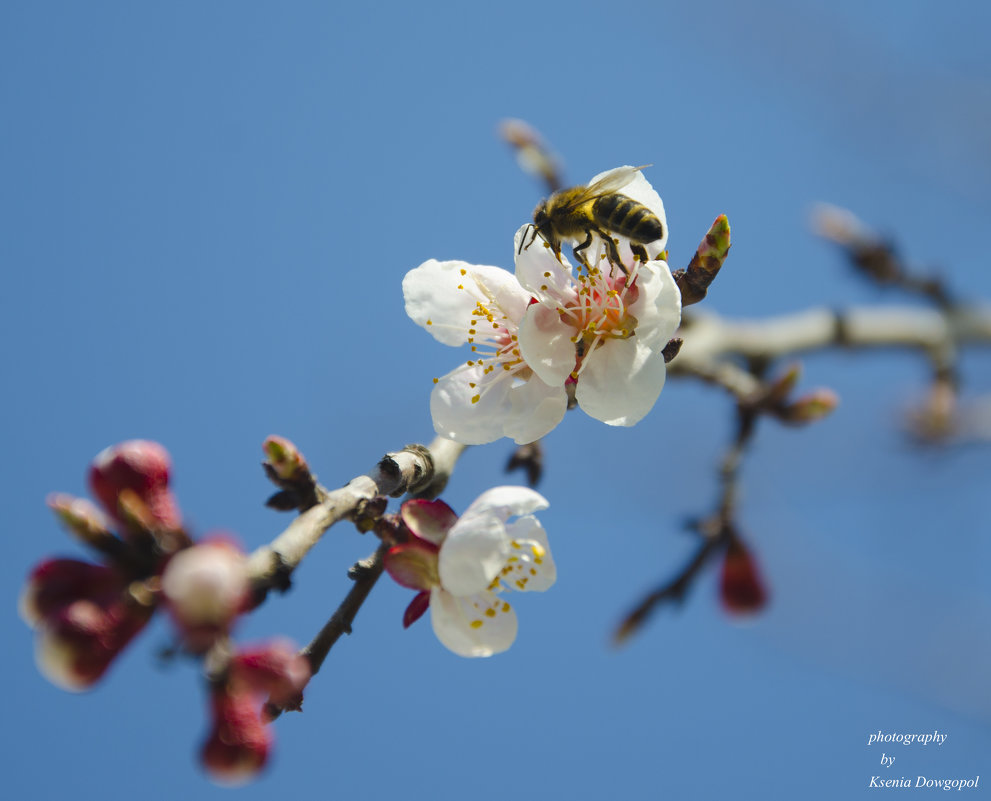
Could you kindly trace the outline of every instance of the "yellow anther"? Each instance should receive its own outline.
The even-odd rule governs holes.
[[[463,268],[460,269],[460,274],[464,276],[468,272]]]
[[[437,384],[439,382],[439,378],[435,377],[432,380],[434,384]]]
[[[490,618],[495,617],[497,613],[495,609],[491,608],[490,608],[485,611],[485,615]]]
[[[504,602],[502,608],[502,612],[506,613],[510,611],[510,605],[506,602]]]
[[[427,325],[431,325],[433,324],[431,319],[430,321],[429,318],[426,322]]]
[[[483,626],[483,621],[479,619],[470,622],[470,626],[474,629],[477,629]]]
[[[471,398],[471,402],[472,404],[476,403],[480,401],[480,396],[481,395],[477,394]]]

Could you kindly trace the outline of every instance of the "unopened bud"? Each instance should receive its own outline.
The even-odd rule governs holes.
[[[177,529],[181,527],[181,518],[174,499],[168,488],[171,464],[168,452],[158,443],[140,440],[132,440],[105,449],[94,460],[90,469],[89,480],[92,492],[112,517],[120,519],[120,496],[123,491],[132,491],[147,507],[154,519],[156,528]]]
[[[753,556],[738,538],[734,537],[728,545],[723,562],[720,581],[720,594],[724,609],[733,614],[753,614],[762,610],[767,603],[767,593]]]
[[[729,220],[726,215],[719,215],[700,244],[687,269],[676,271],[674,275],[681,294],[683,306],[699,302],[706,296],[708,288],[725,262],[731,245]]]
[[[500,123],[499,132],[502,139],[516,149],[517,161],[522,170],[530,174],[543,179],[553,191],[560,183],[557,164],[536,130],[522,119],[506,119]]]
[[[50,616],[38,630],[36,641],[36,662],[40,671],[54,684],[64,689],[77,692],[88,689],[102,677],[113,661],[148,621],[152,610],[120,600],[107,606],[90,600],[79,600],[61,609],[57,614]]]
[[[275,476],[282,480],[291,480],[299,477],[300,473],[304,471],[308,473],[309,469],[305,459],[294,443],[285,438],[273,435],[268,437],[263,444],[263,449],[267,457],[267,463],[273,469]]]
[[[264,645],[242,650],[232,658],[230,665],[231,681],[257,692],[266,694],[271,704],[283,709],[298,707],[302,700],[302,691],[311,677],[311,668],[308,659],[297,651],[293,645],[286,641],[278,641]]]
[[[19,611],[22,618],[32,627],[38,626],[42,621],[78,600],[98,600],[111,599],[123,589],[123,580],[117,572],[107,566],[70,559],[57,558],[48,560],[38,565],[31,573],[19,600]]]
[[[825,203],[818,203],[813,209],[810,216],[812,229],[819,236],[847,247],[858,245],[875,238],[869,228],[848,209]]]
[[[201,762],[214,782],[227,786],[240,785],[254,778],[266,764],[272,740],[271,732],[261,719],[256,701],[251,694],[230,692],[224,690],[214,693],[212,706],[213,724],[201,752]]]
[[[802,367],[800,363],[796,362],[788,366],[783,374],[773,381],[768,388],[766,397],[767,403],[774,404],[782,402],[792,393],[802,373]]]
[[[169,609],[180,628],[186,645],[195,653],[208,649],[218,635],[226,632],[235,618],[248,604],[250,589],[246,556],[231,542],[223,540],[205,542],[182,550],[170,559],[162,576],[162,592]]]
[[[786,422],[793,424],[805,424],[817,421],[827,416],[838,406],[839,399],[835,392],[828,389],[818,389],[796,400],[786,408],[782,419]]]
[[[119,551],[121,542],[109,529],[109,523],[105,515],[93,504],[88,500],[61,493],[49,495],[46,501],[66,529],[84,543],[106,553]]]

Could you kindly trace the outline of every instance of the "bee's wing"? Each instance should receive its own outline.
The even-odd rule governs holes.
[[[633,180],[638,172],[649,165],[642,165],[638,167],[626,166],[610,170],[599,179],[590,184],[585,190],[582,197],[583,202],[605,195],[617,192]]]

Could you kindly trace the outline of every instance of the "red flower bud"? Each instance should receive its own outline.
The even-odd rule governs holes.
[[[271,733],[261,719],[257,704],[251,693],[239,692],[229,692],[226,688],[215,693],[212,700],[213,726],[202,748],[201,761],[213,780],[221,784],[234,785],[243,783],[253,778],[265,765],[271,745]]]
[[[19,609],[22,618],[33,627],[77,600],[106,601],[117,595],[123,587],[122,579],[117,572],[106,566],[72,559],[56,558],[40,563],[31,573],[20,598]]]
[[[753,557],[740,540],[734,537],[727,548],[722,568],[720,586],[721,599],[725,609],[732,614],[754,614],[763,609],[767,601],[767,592]]]
[[[288,642],[281,641],[240,651],[232,658],[230,666],[232,682],[252,691],[266,695],[271,703],[282,708],[297,708],[302,701],[301,693],[311,676],[310,662]]]
[[[123,597],[105,606],[91,600],[79,600],[64,607],[44,621],[39,628],[36,643],[36,661],[41,672],[57,686],[73,691],[81,691],[87,689],[100,679],[115,658],[143,627],[151,616],[152,608],[140,606]]]
[[[110,515],[120,521],[118,496],[125,490],[133,491],[149,509],[157,525],[166,529],[178,529],[181,525],[181,518],[174,499],[168,488],[171,464],[168,452],[158,443],[140,440],[132,440],[105,449],[93,461],[89,475],[89,481],[92,492]]]

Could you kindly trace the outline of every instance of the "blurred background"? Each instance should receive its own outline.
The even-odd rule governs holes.
[[[169,629],[157,620],[93,692],[73,696],[51,686],[34,668],[31,631],[16,617],[16,598],[28,570],[47,554],[81,555],[43,504],[53,489],[84,495],[87,463],[104,446],[129,438],[159,439],[173,453],[177,495],[193,531],[232,530],[250,550],[273,538],[290,520],[261,506],[271,490],[258,466],[267,434],[294,439],[327,487],[339,486],[406,442],[430,440],[430,381],[467,357],[435,342],[405,317],[400,284],[405,272],[432,256],[512,267],[512,237],[544,192],[496,135],[500,119],[519,116],[537,127],[561,156],[570,183],[620,164],[644,164],[667,209],[672,267],[684,267],[716,215],[729,215],[734,250],[702,307],[733,317],[760,317],[808,308],[903,302],[854,276],[835,248],[810,234],[807,215],[816,200],[844,205],[897,242],[912,265],[940,270],[963,297],[991,300],[986,240],[991,207],[991,8],[982,2],[540,3],[333,4],[320,2],[6,3],[0,8],[0,97],[4,146],[0,152],[0,318],[7,458],[0,464],[7,513],[0,624],[7,647],[8,719],[0,733],[8,798],[209,799],[222,792],[203,777],[195,758],[206,727],[205,697],[194,664],[158,662]],[[681,525],[716,502],[715,468],[732,426],[731,406],[717,390],[672,380],[649,418],[631,430],[614,430],[575,412],[547,438],[544,514],[560,577],[550,593],[515,598],[521,633],[510,652],[488,660],[461,660],[439,645],[426,621],[401,629],[409,593],[384,578],[307,693],[305,712],[280,718],[271,768],[240,797],[503,799],[507,794],[576,799],[860,798],[872,777],[974,778],[991,783],[989,447],[919,449],[903,436],[901,414],[926,392],[930,369],[916,354],[836,352],[808,357],[800,390],[829,385],[843,401],[830,420],[796,431],[765,422],[745,466],[739,521],[769,583],[770,607],[744,626],[720,609],[716,569],[701,576],[683,607],[664,609],[628,647],[612,649],[609,634],[632,603],[685,561],[695,546]],[[344,597],[347,567],[375,546],[344,525],[331,531],[298,572],[292,593],[273,598],[237,631],[244,642],[283,634],[305,644]],[[467,451],[444,498],[460,511],[485,488],[523,480],[501,472],[514,446],[505,441]],[[988,350],[963,354],[964,395],[991,392]],[[948,734],[943,746],[867,746],[876,731]]]

